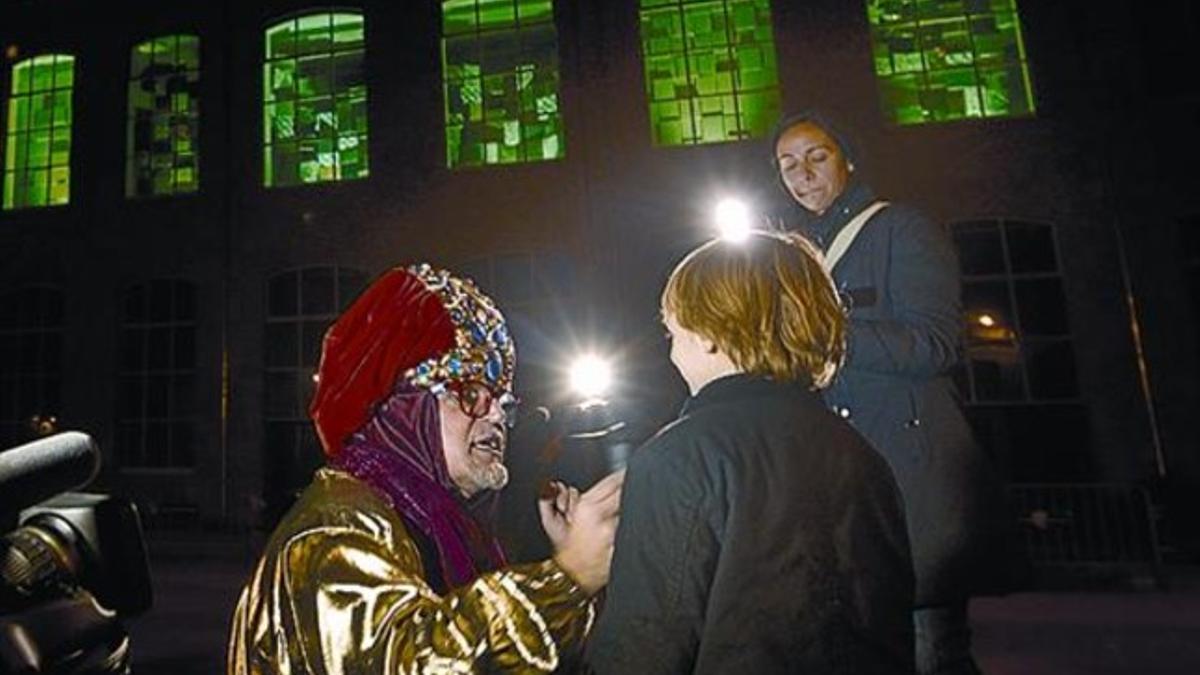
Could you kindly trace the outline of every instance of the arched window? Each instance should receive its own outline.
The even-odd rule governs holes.
[[[898,125],[972,118],[1024,116],[1034,114],[1035,107],[1028,64],[1015,0],[963,0],[959,2],[915,2],[911,0],[866,0],[877,80],[885,116]]]
[[[968,413],[981,440],[1015,480],[1082,480],[1090,475],[1088,412],[1080,397],[1073,340],[1053,225],[1011,220],[984,220],[958,223],[952,226],[963,275],[963,299],[966,342],[964,365],[956,374]]]
[[[61,411],[62,326],[64,322],[63,295],[58,288],[39,286],[27,286],[0,295],[0,350],[5,356],[0,362],[0,447],[8,447],[58,430]]]
[[[195,465],[196,383],[196,333],[197,315],[196,286],[187,280],[159,279],[129,287],[123,294],[119,342],[118,385],[116,401],[117,441],[116,454],[122,469],[190,469]]]
[[[558,96],[559,74],[558,44],[551,0],[447,0],[442,3],[442,45],[445,110],[446,159],[448,167],[491,165],[559,159],[565,156],[565,138]]]
[[[144,197],[196,192],[199,185],[199,88],[200,66],[199,38],[191,35],[172,35],[148,40],[132,47],[128,103],[126,191],[127,197]]]
[[[653,144],[669,146],[735,141],[764,136],[779,117],[780,103],[775,49],[769,0],[640,0],[640,34]]]
[[[265,474],[265,498],[273,515],[278,516],[290,505],[295,491],[307,484],[313,470],[321,461],[322,453],[306,411],[313,393],[313,380],[325,331],[339,313],[366,285],[367,275],[357,270],[332,266],[320,266],[288,271],[272,277],[268,283],[264,350],[265,362],[265,389],[264,412],[265,438],[264,458]]]
[[[1071,334],[1053,230],[1049,224],[1007,221],[978,221],[955,224],[954,231],[964,273],[963,299],[967,318],[967,352],[971,363],[969,401],[1037,401],[1069,399],[1078,395]]]
[[[12,68],[6,120],[3,204],[5,209],[68,205],[70,197],[70,162],[72,127],[72,98],[74,78],[74,56],[62,54],[47,54],[19,61]]]
[[[263,77],[263,100],[264,186],[275,187],[363,178],[368,176],[368,139],[367,88],[364,75],[364,20],[361,13],[339,11],[304,15],[278,23],[266,29]]]

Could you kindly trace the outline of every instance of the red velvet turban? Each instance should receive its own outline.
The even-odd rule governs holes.
[[[337,456],[346,440],[369,419],[376,405],[390,394],[400,378],[435,392],[456,381],[479,381],[499,392],[511,390],[516,355],[503,318],[491,300],[476,289],[472,282],[422,264],[407,269],[393,268],[374,281],[332,325],[325,335],[319,367],[317,385],[309,410],[326,455]]]

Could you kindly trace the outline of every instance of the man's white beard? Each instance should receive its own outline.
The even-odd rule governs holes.
[[[479,473],[479,477],[481,485],[484,489],[489,489],[498,491],[502,489],[507,485],[509,478],[509,472],[503,463],[499,462],[491,462],[488,466],[482,469]]]

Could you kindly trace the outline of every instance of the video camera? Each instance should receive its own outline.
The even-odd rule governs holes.
[[[90,482],[99,469],[99,451],[93,438],[80,432],[63,432],[0,453],[0,532],[6,532],[0,539],[0,673],[128,673],[130,667],[129,640],[122,621],[150,609],[152,601],[148,561],[138,513],[132,503],[114,496],[72,492]]]

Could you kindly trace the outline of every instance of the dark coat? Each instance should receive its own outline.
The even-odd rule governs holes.
[[[974,589],[995,587],[1003,565],[1004,519],[1002,492],[986,456],[973,440],[949,372],[958,363],[963,326],[960,292],[961,283],[956,253],[947,232],[911,208],[893,204],[870,219],[832,273],[850,309],[847,362],[824,395],[828,404],[865,436],[889,462],[904,495],[917,580],[917,605],[945,604],[966,597]],[[858,184],[849,187],[824,215],[801,225],[823,250],[855,215],[876,200],[868,187]]]
[[[607,600],[588,648],[590,666],[600,674],[713,673],[907,673],[913,670],[912,604],[914,583],[900,495],[887,464],[854,430],[831,413],[818,396],[797,385],[738,374],[713,381],[686,403],[680,418],[662,430],[632,457],[625,483]]]

